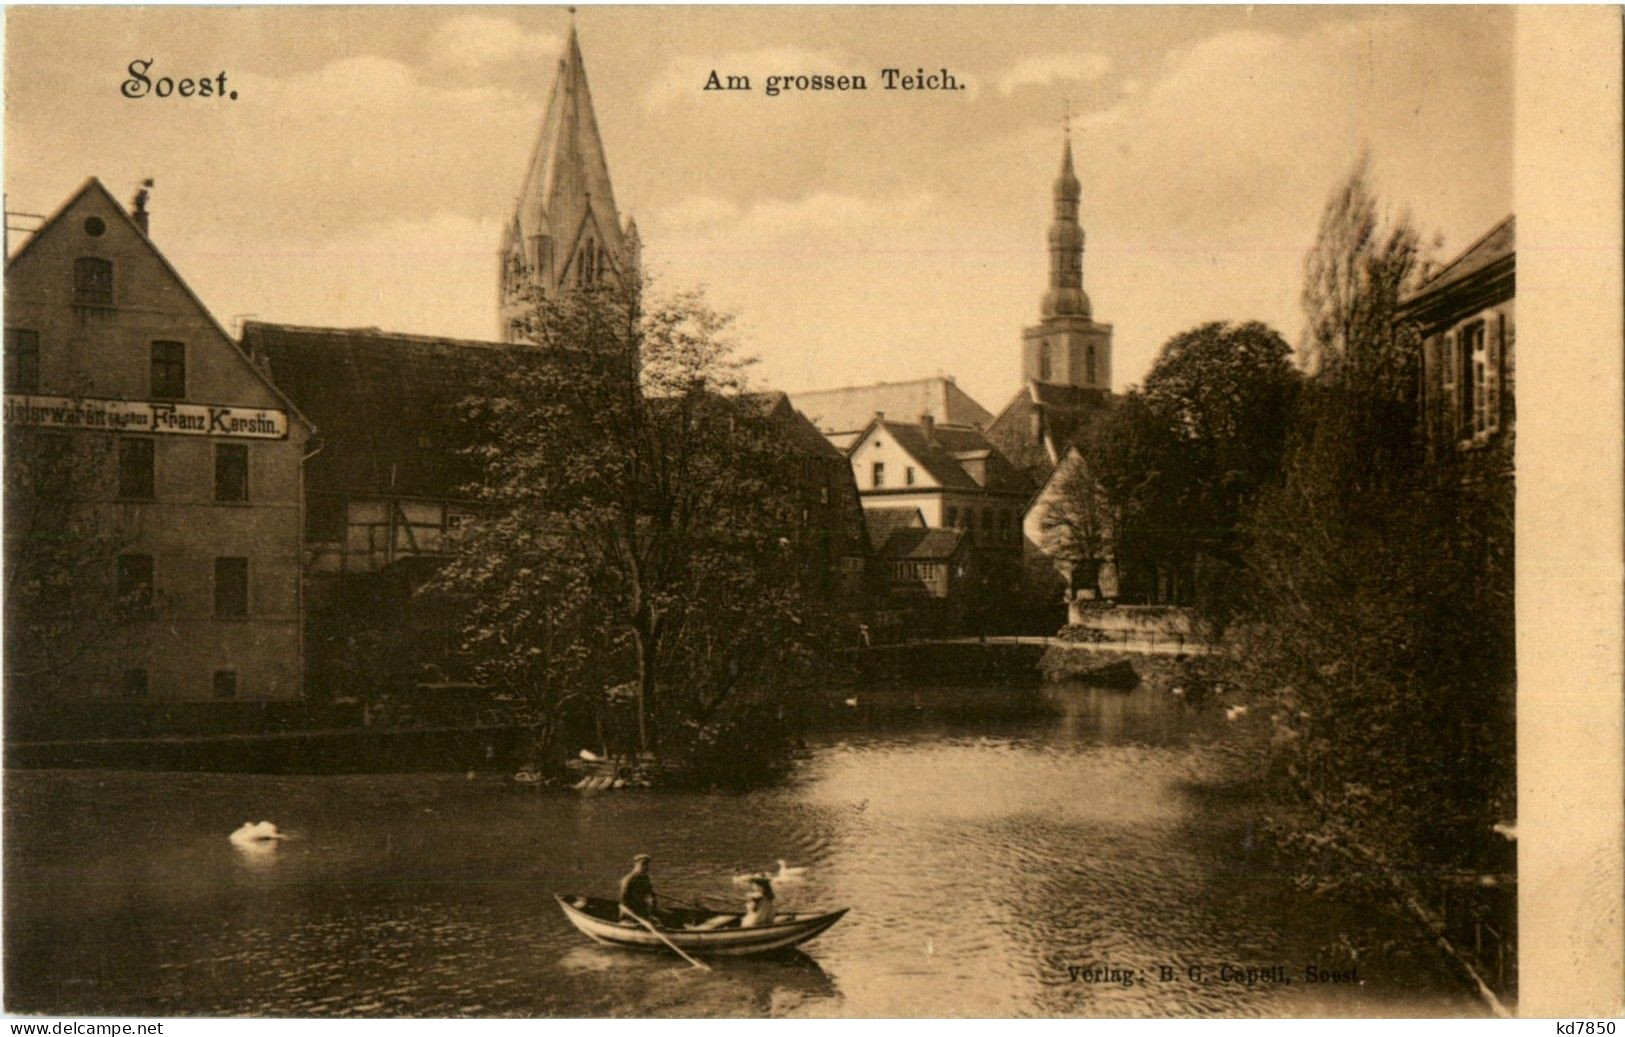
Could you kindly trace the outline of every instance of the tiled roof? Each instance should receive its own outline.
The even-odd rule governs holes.
[[[928,412],[937,423],[985,427],[993,416],[946,376],[922,379],[791,393],[793,404],[825,433],[847,432],[865,428],[878,412],[900,421],[917,421]]]
[[[925,426],[884,420],[882,427],[945,488],[1015,492],[1028,492],[1031,487],[1023,475],[1010,465],[983,433],[973,428],[936,425],[928,435]],[[977,456],[987,459],[987,476],[985,484],[976,481],[962,463]]]
[[[950,559],[965,542],[965,532],[957,529],[929,528],[906,528],[896,530],[890,535],[881,552],[887,559],[925,561]]]
[[[833,458],[844,458],[844,451],[839,449],[816,428],[808,418],[794,408],[788,395],[781,391],[769,391],[754,394],[750,397],[797,448],[806,453]]]
[[[458,418],[458,406],[473,390],[482,369],[496,357],[496,351],[523,348],[492,343],[387,333],[378,330],[307,327],[248,321],[243,326],[243,348],[264,363],[275,383],[308,415],[319,431],[320,451],[306,464],[307,487],[311,492],[360,493],[403,496],[454,497],[474,473],[469,462],[457,452],[467,443],[466,428]]]
[[[1042,483],[1054,466],[1048,447],[1053,447],[1057,457],[1071,446],[1093,420],[1110,406],[1111,393],[1100,389],[1029,381],[1011,400],[987,430],[987,437],[1015,467],[1023,471],[1037,483]],[[1040,414],[1042,439],[1033,435],[1033,416]]]
[[[879,507],[864,509],[864,518],[871,546],[877,551],[883,549],[893,533],[901,529],[926,527],[923,516],[918,507]]]
[[[1467,279],[1502,259],[1515,254],[1516,238],[1515,216],[1508,216],[1454,259],[1436,271],[1414,292],[1407,298],[1406,303],[1444,290]]]

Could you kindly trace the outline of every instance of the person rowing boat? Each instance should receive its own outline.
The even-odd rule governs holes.
[[[640,918],[666,925],[666,920],[661,918],[657,906],[657,897],[649,874],[650,854],[640,853],[633,857],[632,870],[621,879],[619,899],[620,917],[632,919]]]

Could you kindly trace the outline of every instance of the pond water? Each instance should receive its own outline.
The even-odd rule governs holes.
[[[1224,716],[1187,710],[1153,682],[1129,694],[1078,689],[859,689],[848,722],[813,739],[785,785],[743,794],[615,793],[591,796],[520,786],[489,776],[281,777],[73,771],[9,771],[5,784],[5,1002],[11,1012],[148,1015],[444,1016],[1457,1015],[1481,1011],[1414,934],[1302,896],[1257,853],[1252,804],[1218,784]],[[551,898],[556,891],[611,895],[632,854],[650,852],[657,890],[732,905],[741,897],[730,876],[788,861],[805,876],[780,888],[781,910],[847,905],[847,918],[796,954],[773,960],[728,960],[703,973],[666,954],[639,954],[595,946],[570,928]],[[1308,984],[1305,967],[1353,968],[1332,949],[1351,932],[1361,946],[1391,941],[1397,949],[1360,958],[1357,984]],[[256,854],[238,850],[226,838],[242,822],[272,820],[292,837]],[[1288,982],[1223,980],[1224,967],[1283,969]]]

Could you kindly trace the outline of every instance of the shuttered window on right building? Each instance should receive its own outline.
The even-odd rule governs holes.
[[[1482,313],[1443,335],[1443,395],[1450,410],[1449,425],[1458,444],[1465,447],[1486,442],[1501,429],[1502,380],[1507,324],[1504,314],[1493,310]]]

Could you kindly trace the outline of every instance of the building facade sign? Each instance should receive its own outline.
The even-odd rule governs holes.
[[[288,432],[288,417],[285,411],[162,401],[135,401],[8,394],[4,398],[4,426],[71,430],[78,429],[114,432],[204,436],[217,438],[286,439]]]

